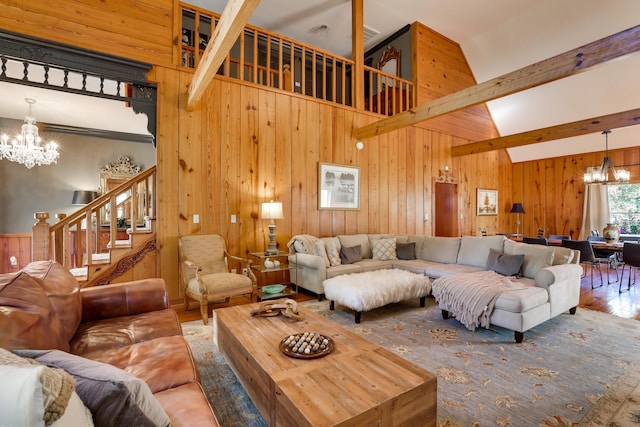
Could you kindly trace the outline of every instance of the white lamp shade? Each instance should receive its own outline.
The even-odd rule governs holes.
[[[271,201],[262,203],[261,218],[264,219],[283,219],[283,213],[282,202],[277,202]]]

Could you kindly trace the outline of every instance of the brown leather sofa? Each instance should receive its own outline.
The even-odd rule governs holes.
[[[117,284],[81,289],[73,275],[59,264],[51,261],[40,261],[31,263],[18,273],[0,275],[0,347],[10,350],[25,349],[56,349],[115,366],[145,381],[170,418],[172,426],[215,426],[219,425],[200,383],[199,373],[190,349],[184,338],[177,314],[170,308],[165,284],[162,279],[146,279]]]

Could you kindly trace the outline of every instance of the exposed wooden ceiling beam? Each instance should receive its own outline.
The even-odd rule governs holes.
[[[421,105],[409,110],[353,130],[353,136],[357,139],[363,139],[389,132],[430,119],[521,91],[583,72],[599,64],[634,53],[640,50],[640,25],[634,27],[515,71]]]
[[[248,22],[250,17],[258,4],[260,0],[229,0],[227,3],[199,65],[195,72],[189,88],[187,106],[187,110],[193,110],[201,98],[206,89],[215,76],[219,68],[225,59],[241,32]]]
[[[459,146],[453,147],[451,151],[453,157],[458,157],[466,155],[474,154],[550,141],[588,134],[605,130],[614,129],[636,125],[640,125],[640,108],[631,110],[554,126],[507,136],[480,141]]]

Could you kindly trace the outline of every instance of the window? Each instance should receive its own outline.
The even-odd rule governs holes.
[[[622,234],[640,234],[640,184],[617,184],[617,185],[607,185],[611,221],[619,226]]]

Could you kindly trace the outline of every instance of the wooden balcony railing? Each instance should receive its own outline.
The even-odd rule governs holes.
[[[316,98],[346,106],[353,106],[353,92],[352,73],[355,65],[351,60],[317,48],[247,24],[218,72],[219,75]],[[365,67],[365,110],[386,115],[392,115],[413,107],[414,103],[413,83],[371,67]],[[221,17],[217,14],[185,3],[180,3],[182,14],[181,43],[181,66],[189,68],[197,68],[212,34]]]
[[[371,67],[365,66],[365,110],[390,116],[408,110],[414,106],[414,97],[413,84],[409,81],[381,71]]]
[[[40,221],[33,227],[32,240],[33,260],[54,260],[69,268],[91,265],[96,259],[98,254],[104,254],[117,247],[125,235],[130,240],[130,235],[142,230],[149,231],[149,218],[155,218],[155,193],[156,167],[152,166],[68,216],[61,215],[55,225],[48,225],[49,214],[42,212],[36,213],[36,218]],[[106,233],[109,238],[104,238]]]

